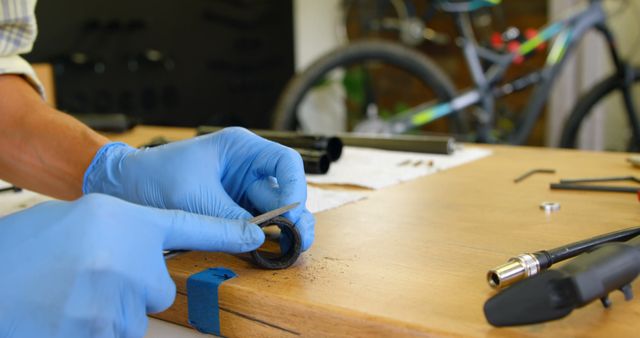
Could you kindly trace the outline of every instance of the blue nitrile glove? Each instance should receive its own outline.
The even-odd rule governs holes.
[[[247,219],[252,217],[250,213],[259,214],[299,201],[301,205],[283,215],[296,224],[302,236],[303,251],[309,248],[314,238],[314,217],[306,208],[306,182],[301,156],[294,150],[264,139],[242,128],[235,127],[184,141],[172,143],[162,146],[140,150],[121,143],[110,143],[100,149],[86,172],[83,189],[84,193],[98,192],[115,196],[139,204],[168,209],[179,209],[205,215],[226,218]]]
[[[147,326],[147,313],[161,312],[171,305],[175,296],[175,286],[168,273],[163,256],[163,249],[179,249],[221,251],[236,253],[256,249],[264,240],[264,233],[255,225],[239,220],[231,220],[199,215],[177,210],[162,210],[134,204],[107,195],[89,194],[73,202],[50,201],[0,219],[0,257],[3,271],[0,282],[0,337],[143,337]]]

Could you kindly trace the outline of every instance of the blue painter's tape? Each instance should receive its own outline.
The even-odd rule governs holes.
[[[200,332],[218,335],[220,335],[219,304],[218,303],[218,288],[222,282],[237,276],[233,271],[220,267],[207,269],[192,275],[187,280],[188,314],[189,323]]]

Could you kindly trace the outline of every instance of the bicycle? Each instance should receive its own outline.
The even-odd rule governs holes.
[[[273,129],[294,130],[302,126],[297,110],[306,94],[320,82],[325,84],[333,71],[355,65],[360,71],[360,84],[364,85],[359,97],[362,108],[345,123],[354,131],[394,134],[410,132],[444,117],[448,117],[448,129],[458,135],[462,134],[465,141],[492,142],[501,141],[512,144],[524,144],[549,97],[551,86],[576,45],[588,30],[594,29],[602,35],[606,41],[616,71],[585,93],[572,110],[563,128],[560,147],[575,147],[580,128],[595,106],[613,93],[620,92],[624,99],[625,110],[632,137],[631,148],[636,149],[640,143],[640,126],[636,113],[637,109],[632,97],[632,86],[640,80],[640,68],[634,67],[622,60],[613,35],[607,25],[602,0],[590,0],[587,8],[544,27],[534,36],[524,40],[513,49],[501,51],[480,45],[476,42],[468,14],[478,9],[499,4],[501,0],[473,0],[469,1],[438,1],[438,9],[452,14],[460,37],[461,46],[475,86],[458,94],[454,86],[445,73],[428,57],[400,44],[384,41],[364,41],[351,43],[324,56],[303,72],[292,79],[281,96],[274,112]],[[408,72],[422,84],[431,100],[427,102],[405,104],[402,108],[390,113],[381,107],[389,106],[388,102],[376,102],[377,97],[374,91],[384,81],[378,78],[380,65],[385,65]],[[514,131],[498,139],[494,132],[495,114],[494,108],[495,100],[535,85],[534,90],[522,113],[522,118],[515,125]],[[501,82],[507,69],[553,39],[545,64],[542,68],[510,81]],[[469,108],[474,108],[469,115]]]

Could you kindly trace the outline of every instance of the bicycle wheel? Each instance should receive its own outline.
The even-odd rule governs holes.
[[[426,102],[440,103],[451,99],[455,93],[453,84],[443,72],[430,59],[416,51],[395,43],[379,41],[359,41],[340,48],[322,57],[304,71],[291,80],[280,97],[274,113],[273,129],[284,130],[302,130],[308,132],[334,132],[349,131],[376,132],[365,127]],[[434,131],[464,133],[467,129],[460,113],[453,113],[450,118],[439,121],[417,131]],[[327,125],[327,120],[338,121],[337,127],[323,130],[320,126]],[[312,109],[305,109],[313,106],[313,101],[323,103],[323,107]],[[357,128],[364,125],[365,129]]]
[[[639,149],[637,137],[634,142],[633,122],[629,120],[625,106],[622,89],[625,80],[618,75],[614,74],[595,85],[586,93],[580,97],[564,125],[561,137],[560,146],[564,148],[576,148],[580,139],[588,137],[590,132],[585,127],[587,120],[597,117],[592,113],[604,108],[607,118],[604,127],[604,135],[605,142],[604,149],[622,151]],[[636,112],[640,112],[640,102],[637,98],[640,98],[640,68],[633,68],[630,75],[633,82],[631,97],[636,99],[634,105]]]

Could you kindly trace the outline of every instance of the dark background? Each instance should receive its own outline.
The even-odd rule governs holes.
[[[48,62],[54,66],[56,94],[59,109],[74,114],[99,113],[124,113],[141,123],[165,125],[195,126],[203,124],[220,125],[240,125],[253,128],[267,128],[270,124],[271,112],[279,94],[294,70],[292,7],[292,0],[186,0],[182,1],[162,0],[57,0],[39,2],[36,11],[39,27],[39,34],[32,53],[25,57],[32,62]]]

